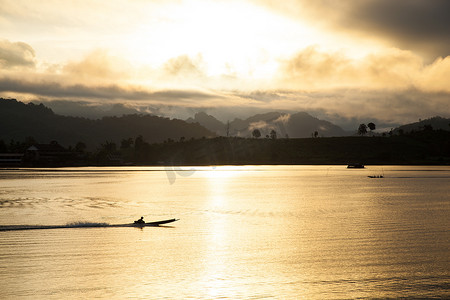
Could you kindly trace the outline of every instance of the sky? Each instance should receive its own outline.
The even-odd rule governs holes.
[[[374,121],[387,125],[407,123],[434,116],[450,117],[450,1],[444,0],[282,0],[209,0],[132,0],[0,0],[0,97],[53,104],[81,114],[82,108],[119,106],[123,108],[173,117],[187,118],[198,111],[205,111],[223,120],[267,111],[305,111],[341,125]]]

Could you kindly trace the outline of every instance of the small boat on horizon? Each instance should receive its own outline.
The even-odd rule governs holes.
[[[350,163],[352,164],[348,164],[347,167],[348,168],[365,168],[363,164],[357,163]]]

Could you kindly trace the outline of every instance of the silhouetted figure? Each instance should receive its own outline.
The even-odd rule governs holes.
[[[135,224],[145,224],[145,221],[143,219],[144,217],[143,216],[138,220],[134,221]]]

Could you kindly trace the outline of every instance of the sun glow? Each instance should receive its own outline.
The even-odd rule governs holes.
[[[174,57],[185,55],[192,57],[201,57],[203,70],[208,76],[216,76],[224,74],[230,74],[256,78],[263,78],[274,72],[277,67],[277,59],[292,49],[299,49],[317,40],[317,34],[311,29],[303,25],[272,13],[261,7],[246,3],[232,1],[222,2],[198,1],[191,1],[183,3],[171,4],[156,12],[150,12],[148,23],[141,24],[129,38],[126,46],[134,62],[156,66]],[[158,19],[157,28],[154,19]],[[159,17],[151,16],[156,13]]]

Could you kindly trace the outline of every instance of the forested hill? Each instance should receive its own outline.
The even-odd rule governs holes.
[[[31,137],[41,143],[48,143],[52,141],[57,141],[65,147],[72,146],[79,142],[85,143],[87,147],[92,149],[107,141],[118,143],[123,139],[134,138],[140,135],[148,142],[155,143],[170,139],[175,140],[208,137],[212,137],[216,135],[197,123],[190,123],[177,119],[172,119],[149,115],[125,115],[121,117],[107,117],[97,120],[57,115],[53,111],[42,104],[37,105],[32,103],[26,104],[14,99],[6,99],[0,98],[0,140],[7,142],[12,140],[21,141]]]
[[[418,122],[402,125],[394,130],[394,133],[407,133],[415,131],[430,130],[443,130],[450,131],[450,118],[445,118],[438,116],[433,117],[428,119],[422,120]]]

